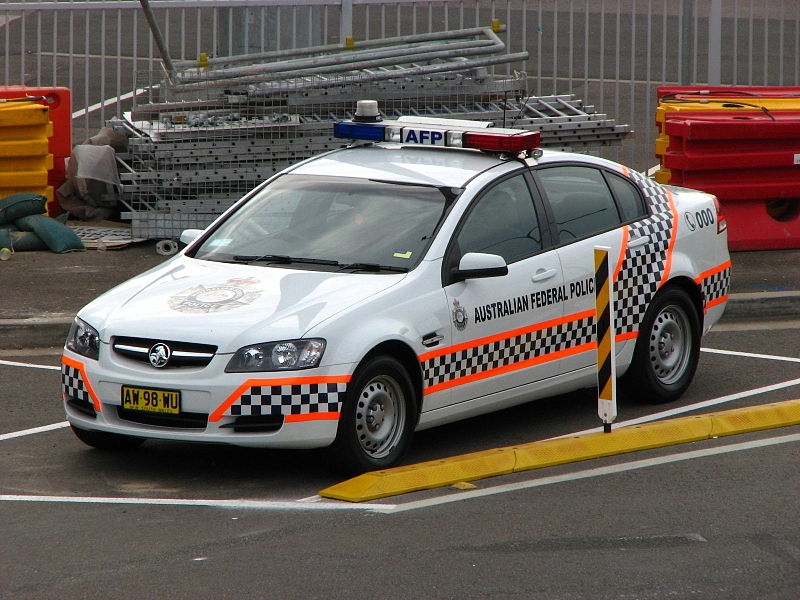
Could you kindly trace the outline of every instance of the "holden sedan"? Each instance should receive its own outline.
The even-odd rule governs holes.
[[[102,295],[79,312],[67,339],[62,360],[62,394],[67,418],[80,441],[104,449],[136,447],[148,438],[278,448],[327,448],[337,465],[349,473],[388,467],[400,461],[415,431],[597,384],[594,246],[608,247],[614,292],[614,355],[620,383],[643,401],[662,402],[678,398],[691,383],[698,361],[700,337],[723,315],[730,277],[726,224],[715,198],[705,193],[660,185],[621,164],[590,156],[541,150],[535,132],[485,127],[486,123],[412,118],[384,122],[368,104],[354,120],[335,124],[335,134],[354,143],[287,168],[255,189],[203,231],[187,230],[181,239],[189,245],[175,257]]]

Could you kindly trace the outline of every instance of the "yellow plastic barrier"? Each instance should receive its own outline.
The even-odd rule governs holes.
[[[48,171],[53,168],[53,157],[49,150],[49,139],[53,134],[53,126],[50,120],[48,107],[43,105],[31,102],[10,102],[0,104],[0,198],[23,192],[31,192],[45,195],[51,203],[54,198],[53,188],[48,185]]]
[[[749,96],[745,98],[736,95],[729,97],[715,94],[712,98],[705,100],[699,100],[660,101],[656,110],[656,122],[659,134],[655,142],[655,155],[660,157],[666,154],[669,144],[669,137],[663,133],[663,124],[666,120],[666,113],[697,112],[712,112],[717,113],[738,112],[762,112],[762,107],[768,111],[800,111],[800,98],[782,98]],[[658,183],[668,183],[668,179],[660,182]]]

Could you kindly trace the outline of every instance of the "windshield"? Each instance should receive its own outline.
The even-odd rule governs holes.
[[[210,260],[261,263],[280,266],[294,265],[304,268],[317,264],[328,269],[361,267],[365,270],[380,270],[377,266],[406,270],[416,265],[435,230],[447,203],[443,192],[432,186],[408,185],[353,178],[298,175],[289,174],[277,178],[221,224],[194,253],[195,258]]]

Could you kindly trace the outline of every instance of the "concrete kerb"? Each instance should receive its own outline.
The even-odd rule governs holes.
[[[334,485],[319,492],[320,496],[352,502],[361,502],[501,475],[609,456],[768,429],[800,424],[800,399],[752,407],[742,408],[615,429],[610,434],[596,433],[537,442],[462,455],[449,458],[368,473]]]
[[[71,324],[75,317],[59,316],[57,317],[36,317],[13,319],[0,319],[0,349],[31,349],[63,346]]]
[[[722,320],[766,319],[773,318],[792,318],[800,316],[800,291],[761,291],[763,292],[741,293],[730,294]]]

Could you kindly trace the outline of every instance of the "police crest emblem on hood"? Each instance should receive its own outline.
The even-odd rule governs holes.
[[[230,279],[223,283],[207,285],[198,285],[177,294],[169,298],[168,304],[171,309],[181,312],[190,313],[212,313],[221,312],[248,305],[261,295],[261,290],[253,286],[261,282],[253,278],[241,279]]]

